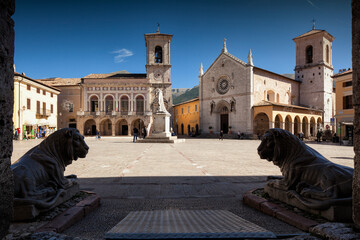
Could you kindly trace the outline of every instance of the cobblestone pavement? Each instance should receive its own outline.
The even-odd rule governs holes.
[[[256,150],[261,141],[255,140],[238,140],[226,139],[222,141],[215,139],[186,139],[185,143],[172,144],[132,143],[132,139],[128,137],[115,138],[111,137],[103,137],[100,141],[93,138],[85,138],[90,148],[88,156],[84,159],[79,159],[67,168],[66,174],[77,174],[82,189],[96,192],[102,199],[101,206],[86,218],[64,232],[69,236],[93,239],[103,239],[104,234],[114,226],[131,211],[163,209],[217,209],[228,210],[277,234],[284,234],[301,233],[301,231],[282,222],[243,205],[241,199],[243,193],[251,189],[263,187],[267,176],[281,174],[279,168],[268,162],[259,158]],[[307,143],[330,160],[339,164],[353,167],[354,147],[337,145],[326,143]],[[37,145],[42,140],[14,141],[13,161],[20,157],[33,146]]]

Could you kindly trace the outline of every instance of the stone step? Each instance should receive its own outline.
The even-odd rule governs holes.
[[[249,239],[249,238],[266,239],[276,238],[275,234],[228,211],[224,210],[155,210],[153,211],[135,211],[131,212],[120,222],[108,232],[105,235],[105,239],[156,239],[201,238],[226,238]]]

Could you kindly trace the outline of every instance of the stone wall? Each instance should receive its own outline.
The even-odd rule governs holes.
[[[355,224],[360,228],[360,0],[352,0],[352,51],[353,73],[353,103],[355,111],[354,122],[354,145],[355,157],[354,168],[353,193],[353,219]]]
[[[0,3],[0,150],[0,220],[0,240],[4,237],[8,229],[12,215],[13,191],[13,180],[12,173],[10,169],[10,163],[12,152],[13,121],[12,121],[14,98],[13,92],[14,86],[14,73],[13,69],[14,57],[14,23],[11,17],[14,13],[15,9],[15,0],[2,0]]]

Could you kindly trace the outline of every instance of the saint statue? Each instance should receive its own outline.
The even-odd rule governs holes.
[[[167,111],[164,103],[163,94],[162,90],[159,88],[156,89],[156,95],[157,93],[159,107],[158,108],[158,112],[162,112],[167,113],[169,112]]]

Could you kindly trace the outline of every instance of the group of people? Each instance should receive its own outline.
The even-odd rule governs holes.
[[[40,129],[36,132],[35,133],[34,138],[36,139],[40,138],[44,138],[48,136],[51,133],[50,130],[46,129]],[[13,140],[19,140],[20,136],[21,133],[20,128],[18,128],[14,130]],[[32,137],[31,132],[29,135],[29,133],[26,129],[23,133],[23,139],[26,140],[30,139]]]
[[[101,140],[101,134],[99,130],[96,130],[96,136],[95,136],[97,140]]]
[[[133,142],[136,142],[139,135],[139,131],[135,126],[133,129]],[[144,139],[145,139],[147,135],[147,131],[145,127],[144,127],[142,131],[142,135]]]
[[[238,130],[237,135],[238,139],[244,139],[246,137],[244,133],[242,133],[239,131]],[[224,134],[223,130],[220,131],[219,140],[223,140],[224,136]]]

